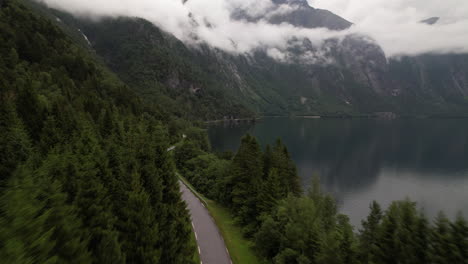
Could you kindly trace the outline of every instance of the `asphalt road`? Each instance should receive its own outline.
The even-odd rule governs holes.
[[[192,222],[192,226],[194,230],[197,241],[200,257],[202,264],[232,264],[224,242],[214,221],[211,217],[208,211],[199,199],[180,181],[179,182],[183,200],[187,203],[191,216]]]

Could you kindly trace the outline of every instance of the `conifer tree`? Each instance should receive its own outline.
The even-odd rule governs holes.
[[[0,185],[9,178],[18,165],[26,161],[32,151],[31,143],[22,123],[17,114],[14,106],[10,100],[2,100],[0,97]]]
[[[395,263],[399,258],[399,253],[397,242],[397,234],[399,222],[398,217],[398,206],[396,203],[392,203],[389,207],[385,215],[382,220],[380,231],[378,234],[379,248],[376,258],[376,263],[390,264]]]
[[[454,222],[450,224],[451,228],[452,244],[456,246],[452,249],[454,249],[452,253],[453,260],[457,263],[461,263],[465,264],[468,263],[468,226],[467,222],[459,212]]]
[[[375,263],[376,261],[375,259],[377,254],[378,248],[378,233],[380,232],[379,227],[383,216],[380,205],[375,201],[373,201],[370,206],[370,212],[367,218],[362,221],[362,227],[359,238],[360,242],[360,258],[363,263]]]
[[[264,179],[266,179],[268,178],[272,168],[273,156],[273,152],[271,146],[268,144],[267,143],[263,156],[263,171]]]
[[[453,261],[454,257],[453,253],[455,253],[457,249],[452,240],[451,234],[450,221],[441,211],[436,218],[434,227],[432,232],[431,245],[431,260],[435,263],[441,264],[444,263],[457,263]]]
[[[240,224],[244,226],[247,234],[251,234],[255,229],[258,214],[257,199],[258,193],[261,187],[263,170],[262,161],[263,159],[259,144],[255,138],[249,135],[247,135],[242,138],[241,145],[233,160],[232,167],[232,172],[230,181],[233,185],[231,196],[232,198],[232,208],[235,213]]]
[[[417,263],[426,263],[430,262],[430,249],[429,251],[431,241],[430,240],[431,231],[431,227],[427,218],[424,213],[420,212],[415,228],[413,236],[414,241],[414,245],[412,255],[413,253]]]
[[[1,245],[0,256],[5,263],[91,263],[91,254],[87,251],[88,241],[88,236],[77,216],[77,212],[74,207],[66,204],[66,195],[61,191],[60,184],[56,181],[39,177],[34,178],[30,167],[22,167],[9,182],[9,187],[0,199],[1,203],[0,231]]]
[[[276,169],[271,169],[268,178],[262,183],[261,188],[259,192],[258,203],[258,209],[260,214],[265,213],[270,214],[273,208],[274,209],[281,198],[281,183]]]
[[[160,230],[158,224],[155,220],[155,212],[151,206],[149,196],[143,188],[141,184],[140,176],[136,172],[131,175],[131,186],[127,193],[127,200],[125,205],[122,209],[122,222],[120,227],[122,248],[123,253],[125,254],[127,263],[160,263],[161,255],[161,250],[157,246],[159,242],[160,234]]]

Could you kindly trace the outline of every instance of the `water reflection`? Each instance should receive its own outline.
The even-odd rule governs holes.
[[[359,222],[360,217],[367,214],[367,206],[374,198],[385,205],[392,200],[408,197],[418,201],[430,215],[434,215],[438,210],[443,209],[449,214],[453,214],[458,210],[463,210],[468,213],[467,203],[468,193],[468,120],[371,120],[365,119],[329,120],[269,118],[255,125],[243,124],[231,127],[215,126],[210,127],[209,132],[213,147],[218,150],[237,150],[240,137],[248,132],[256,136],[262,144],[271,143],[280,136],[288,147],[298,167],[304,185],[306,188],[313,174],[319,174],[325,189],[335,195],[343,212],[350,214],[354,223]]]

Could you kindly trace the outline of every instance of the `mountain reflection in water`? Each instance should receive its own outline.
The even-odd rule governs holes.
[[[354,224],[359,224],[361,219],[367,215],[369,202],[376,200],[386,207],[392,200],[409,198],[415,201],[432,217],[440,210],[444,210],[449,216],[454,216],[458,210],[468,215],[468,164],[468,119],[419,119],[397,120],[348,119],[267,118],[256,124],[222,125],[213,125],[209,127],[209,135],[213,148],[219,151],[230,150],[235,151],[239,145],[240,139],[245,133],[250,133],[257,137],[262,145],[273,142],[279,137],[284,141],[297,165],[305,189],[314,174],[319,175],[324,189],[334,195],[342,212],[348,214]]]

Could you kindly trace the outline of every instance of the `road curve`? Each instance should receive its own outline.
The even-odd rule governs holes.
[[[231,261],[223,239],[214,221],[211,217],[208,211],[199,199],[189,190],[185,184],[180,181],[179,180],[180,190],[182,194],[182,198],[186,203],[191,214],[192,226],[194,230],[197,241],[201,262],[203,264],[231,264]]]

